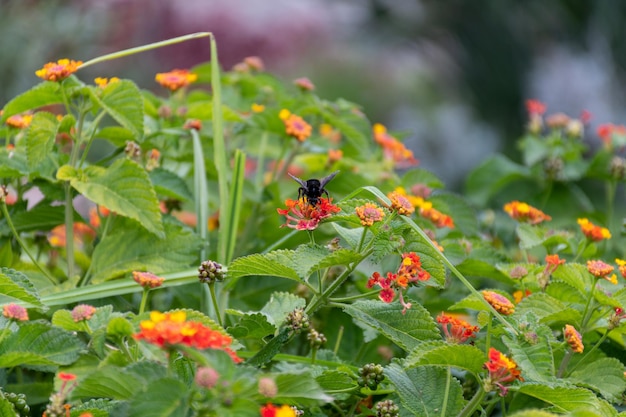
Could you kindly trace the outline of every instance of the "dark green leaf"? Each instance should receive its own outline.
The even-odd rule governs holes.
[[[443,342],[434,342],[430,344],[424,344],[412,351],[406,359],[404,363],[405,368],[409,368],[426,365],[449,366],[468,371],[476,375],[482,372],[487,359],[484,352],[474,346],[469,345],[451,344]]]
[[[337,391],[344,392],[351,390],[355,390],[359,388],[359,386],[355,378],[346,372],[334,370],[326,370],[315,378],[318,384],[327,392]]]
[[[48,157],[53,148],[59,126],[59,122],[54,114],[46,112],[37,112],[33,117],[31,123],[26,131],[25,140],[27,158],[29,167],[32,171],[35,168]]]
[[[309,375],[295,374],[280,374],[275,377],[275,381],[278,389],[278,393],[275,401],[301,404],[310,406],[318,404],[321,402],[331,402],[333,398],[325,394],[314,378]]]
[[[244,314],[236,325],[228,328],[228,332],[235,338],[239,340],[244,339],[261,339],[276,332],[276,327],[270,323],[265,315],[260,313],[247,313],[249,314]]]
[[[359,300],[353,304],[344,307],[344,311],[354,318],[357,322],[377,331],[398,345],[406,351],[410,352],[424,342],[434,340],[441,340],[441,335],[430,313],[418,303],[413,302],[411,308],[402,313],[403,307],[398,301],[389,304],[376,300]]]
[[[583,388],[559,386],[552,386],[540,384],[524,384],[519,388],[518,392],[541,400],[551,405],[554,410],[561,413],[571,411],[582,412],[580,411],[598,412],[598,416],[607,417],[615,416],[618,414],[613,407],[605,401],[600,399],[592,392]]]
[[[174,173],[161,168],[157,168],[152,171],[149,174],[151,180],[157,193],[166,197],[172,198],[184,201],[193,200],[193,196],[184,180]]]
[[[142,379],[136,376],[130,372],[121,368],[109,366],[93,371],[80,381],[77,388],[73,391],[72,395],[79,398],[90,397],[101,397],[122,400],[128,399],[141,390],[143,385]]]
[[[617,358],[601,358],[596,360],[583,362],[568,376],[568,380],[580,386],[586,387],[598,392],[609,401],[616,403],[621,402],[622,394],[626,388],[626,383],[623,372],[623,365]]]

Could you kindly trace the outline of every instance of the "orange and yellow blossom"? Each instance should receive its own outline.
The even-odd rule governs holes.
[[[587,268],[589,272],[593,275],[598,278],[603,278],[614,284],[617,284],[617,279],[615,274],[609,275],[614,271],[614,267],[600,260],[587,260]]]
[[[98,87],[103,88],[104,88],[110,84],[115,83],[120,81],[121,80],[117,77],[106,78],[104,77],[95,77],[94,82]]]
[[[286,109],[282,109],[280,113],[279,112],[279,117],[283,122],[285,126],[285,130],[286,134],[295,138],[300,142],[302,142],[312,135],[312,126],[306,122],[303,118],[297,115],[292,113]]]
[[[484,298],[495,310],[501,314],[505,315],[509,315],[514,313],[515,307],[513,303],[509,299],[504,296],[493,291],[485,290],[481,292]]]
[[[283,405],[279,407],[272,404],[268,404],[260,408],[260,413],[261,417],[297,417],[297,413],[295,409],[287,405]]]
[[[518,368],[516,363],[505,355],[492,347],[489,351],[488,355],[489,359],[483,366],[488,370],[489,375],[485,382],[485,390],[490,391],[495,388],[499,388],[499,395],[505,397],[509,389],[503,385],[517,380],[523,381],[520,370]]]
[[[397,191],[393,191],[386,196],[391,200],[391,205],[389,208],[393,211],[395,211],[399,214],[408,216],[414,213],[415,209],[407,197],[403,195]]]
[[[611,238],[611,234],[608,229],[594,224],[586,218],[578,218],[577,221],[584,235],[589,239],[593,241],[600,241]]]
[[[504,211],[512,218],[520,222],[525,222],[534,225],[551,220],[551,217],[540,210],[523,202],[517,201],[513,201],[504,205]]]
[[[32,114],[19,114],[17,115],[13,115],[7,118],[5,122],[6,125],[14,128],[23,129],[29,126],[32,120],[33,116]]]
[[[278,213],[286,217],[286,223],[280,227],[289,227],[298,230],[315,230],[323,219],[330,217],[332,214],[337,213],[341,210],[338,206],[332,204],[329,199],[324,198],[320,198],[317,204],[313,205],[303,199],[296,200],[289,199],[285,200],[286,209],[277,209]]]
[[[617,258],[616,257],[615,262],[618,266],[618,269],[623,278],[626,278],[626,260],[624,260]]]
[[[573,352],[578,353],[582,353],[584,350],[584,346],[582,342],[582,337],[580,333],[572,326],[566,323],[563,333],[564,337],[566,341],[569,345]]]
[[[406,148],[405,145],[396,138],[388,133],[386,127],[379,123],[373,124],[373,133],[374,139],[383,149],[386,158],[395,162],[398,167],[403,168],[417,165],[419,162],[414,156],[412,151]]]
[[[173,92],[178,90],[189,85],[197,80],[198,76],[186,69],[175,69],[171,71],[164,73],[156,73],[155,79],[160,85],[168,89]]]
[[[361,206],[355,208],[355,211],[361,222],[362,226],[372,226],[375,222],[379,222],[384,218],[385,214],[384,210],[375,204],[371,203],[366,203],[365,205]]]
[[[145,320],[140,322],[140,331],[133,336],[137,340],[142,340],[160,347],[168,348],[178,345],[183,345],[200,349],[216,349],[226,351],[236,364],[242,361],[230,347],[232,341],[231,337],[220,332],[212,329],[197,321],[187,321],[186,313],[183,311],[176,311],[169,313],[162,313],[154,311],[150,313],[150,320]]]
[[[443,312],[436,319],[441,326],[446,340],[450,343],[459,344],[464,342],[470,338],[475,338],[476,334],[479,330],[478,326],[474,326],[463,320]]]
[[[395,191],[407,199],[414,208],[419,210],[419,214],[433,223],[438,228],[447,227],[451,229],[455,227],[453,219],[447,215],[434,208],[432,202],[426,201],[423,197],[409,194],[406,191],[403,187],[396,187]],[[422,191],[425,191],[421,185],[417,185],[412,187]]]
[[[82,65],[82,61],[77,61],[66,59],[59,59],[56,63],[52,62],[46,63],[42,69],[36,71],[35,74],[39,77],[47,81],[61,81],[69,76],[78,70],[78,68]]]

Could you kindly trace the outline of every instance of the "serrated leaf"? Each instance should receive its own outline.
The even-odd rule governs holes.
[[[12,403],[4,396],[3,396],[1,397],[0,398],[0,414],[4,417],[19,417]]]
[[[276,332],[276,327],[268,321],[268,319],[264,314],[258,313],[249,313],[243,315],[236,325],[228,328],[228,332],[235,338],[239,340],[244,339],[261,339]]]
[[[397,363],[392,363],[386,367],[384,372],[394,386],[402,404],[407,411],[418,417],[439,416],[453,416],[458,414],[463,407],[464,401],[462,393],[462,388],[459,382],[449,374],[447,370],[438,367],[428,366],[405,370]],[[441,389],[448,386],[447,390]]]
[[[541,323],[551,325],[570,323],[578,323],[582,318],[580,312],[572,308],[567,307],[557,299],[545,293],[534,293],[527,297],[523,298],[521,302],[516,306],[516,315],[522,315],[532,313],[539,318]]]
[[[482,372],[487,358],[482,350],[470,345],[450,344],[444,342],[440,342],[421,346],[411,352],[404,362],[405,368],[427,365],[445,366],[449,366],[468,371],[476,375]]]
[[[282,292],[273,293],[270,299],[261,310],[261,313],[266,315],[271,323],[278,327],[283,323],[287,315],[297,308],[304,308],[306,305],[306,301],[302,298],[290,293]]]
[[[331,224],[339,236],[345,240],[348,245],[352,248],[356,248],[363,232],[363,228],[347,228],[342,226],[335,222],[331,223]]]
[[[132,81],[126,80],[121,80],[114,83],[110,83],[103,89],[93,88],[89,90],[92,97],[106,112],[122,126],[132,132],[136,140],[140,140],[143,135],[143,115],[144,101],[139,89]]]
[[[285,343],[289,340],[289,336],[292,331],[288,328],[284,328],[280,333],[273,338],[260,350],[256,353],[253,357],[246,361],[246,364],[253,366],[261,366],[272,360],[273,357],[280,352],[280,350]]]
[[[81,398],[88,397],[99,397],[110,398],[118,400],[125,400],[130,398],[142,389],[143,383],[142,379],[124,369],[110,366],[91,371],[84,379],[80,380],[78,385],[72,393],[73,397]]]
[[[188,201],[193,200],[193,196],[184,180],[172,172],[161,168],[156,168],[149,173],[149,176],[157,193],[164,196],[184,201]]]
[[[367,300],[359,300],[351,305],[345,306],[343,310],[358,322],[376,330],[408,352],[414,349],[424,342],[432,340],[441,340],[441,335],[430,313],[418,303],[412,301],[412,307],[402,314],[403,306],[398,302],[388,304],[381,301]]]
[[[37,365],[68,365],[74,362],[85,347],[83,343],[71,333],[41,322],[23,323],[17,332],[13,333],[0,343],[0,367],[5,367]]]
[[[133,416],[152,417],[186,417],[188,409],[187,399],[188,395],[188,390],[187,386],[178,380],[173,378],[163,378],[149,384],[144,391],[136,395],[130,402],[130,406],[129,415]]]
[[[134,331],[133,327],[128,320],[122,317],[113,317],[107,325],[106,330],[106,335],[114,337],[126,337],[131,335]]]
[[[94,274],[92,282],[96,283],[119,277],[135,270],[147,270],[156,274],[182,269],[196,260],[196,250],[200,245],[198,237],[190,230],[182,226],[166,221],[164,225],[165,239],[155,239],[153,235],[129,222],[119,218],[116,226],[96,247],[93,254],[92,265]]]
[[[293,268],[286,266],[293,264],[292,260],[294,255],[294,251],[288,250],[278,250],[263,254],[255,254],[238,258],[231,263],[228,268],[228,274],[231,279],[235,279],[246,276],[272,276],[285,278],[300,281],[299,275]]]
[[[136,163],[124,158],[116,160],[109,168],[94,166],[86,168],[82,173],[78,172],[74,173],[69,170],[64,170],[56,175],[60,179],[69,180],[72,186],[87,198],[96,203],[105,207],[118,214],[137,221],[148,230],[160,238],[165,237],[158,200],[146,171]]]
[[[126,143],[130,141],[134,141],[136,137],[131,130],[120,126],[108,126],[101,129],[96,133],[95,137],[99,139],[105,140],[111,143],[119,148],[124,147]]]
[[[534,330],[536,337],[533,344],[512,339],[507,337],[503,337],[503,341],[509,349],[514,360],[522,371],[522,375],[526,381],[535,382],[552,382],[556,380],[555,373],[555,367],[551,343],[551,330],[546,326],[537,326]]]
[[[436,194],[429,198],[435,208],[440,211],[450,216],[453,220],[456,228],[463,232],[464,235],[469,236],[473,236],[478,234],[478,223],[476,214],[473,208],[462,198],[456,195],[448,193],[443,193],[441,194]]]
[[[600,416],[607,417],[615,416],[617,413],[613,407],[605,401],[600,399],[592,392],[583,388],[559,386],[550,386],[542,384],[524,384],[519,387],[518,392],[541,400],[551,405],[554,410],[562,413],[570,411],[585,411],[598,412]]]
[[[3,266],[0,270],[0,297],[7,297],[14,300],[19,300],[38,307],[44,307],[35,288],[26,275],[18,271],[4,267]]]
[[[37,85],[31,89],[17,96],[8,102],[5,106],[0,120],[3,124],[10,116],[38,108],[44,106],[53,104],[62,103],[62,96],[60,92],[60,85],[56,82],[44,82]]]
[[[23,153],[16,153],[5,148],[0,148],[0,178],[18,178],[29,173],[26,157]]]
[[[339,117],[328,111],[321,111],[321,113],[327,123],[339,129],[356,150],[362,154],[366,154],[371,149],[369,137],[364,132],[369,133],[371,131],[371,127],[365,118],[357,116],[353,114],[345,114]]]
[[[552,281],[561,281],[573,287],[585,295],[591,287],[591,286],[595,284],[595,280],[587,270],[585,265],[573,263],[566,263],[559,266],[552,275]]]
[[[621,402],[622,394],[626,388],[626,383],[623,372],[623,365],[617,358],[601,358],[593,361],[582,362],[578,366],[566,379],[577,385],[589,388],[600,393],[604,397],[608,400],[615,403]]]
[[[538,246],[544,243],[547,239],[546,234],[546,230],[539,226],[522,223],[516,226],[516,233],[520,241],[519,245],[522,250],[530,249],[534,247]]]
[[[362,256],[358,253],[348,249],[340,249],[332,251],[325,247],[317,245],[301,245],[295,250],[291,266],[298,274],[302,280],[306,280],[313,272],[336,265],[346,265],[361,260]]]
[[[48,157],[53,148],[59,126],[59,122],[53,114],[46,112],[37,112],[34,115],[30,125],[26,131],[25,138],[26,154],[29,167],[32,171],[35,168]]]
[[[318,384],[327,392],[337,391],[340,392],[345,392],[349,390],[355,390],[359,388],[359,386],[357,382],[349,373],[335,370],[326,370],[315,378]]]

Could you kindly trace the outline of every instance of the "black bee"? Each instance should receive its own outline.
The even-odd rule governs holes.
[[[325,177],[320,180],[316,179],[309,179],[305,181],[299,178],[289,174],[293,179],[301,185],[298,190],[298,199],[305,197],[307,202],[313,206],[316,206],[319,202],[321,197],[325,194],[328,199],[329,195],[327,191],[324,187],[340,172],[335,170],[335,172]]]

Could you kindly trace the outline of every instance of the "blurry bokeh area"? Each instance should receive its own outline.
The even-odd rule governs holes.
[[[525,122],[524,100],[535,97],[548,105],[548,112],[564,112],[576,118],[585,109],[593,115],[584,140],[596,143],[595,126],[606,122],[624,123],[626,44],[626,2],[603,0],[524,0],[447,1],[435,0],[63,0],[0,0],[0,107],[17,94],[40,82],[33,73],[47,62],[61,58],[86,60],[103,54],[198,31],[212,31],[216,37],[222,66],[228,69],[247,56],[261,56],[267,70],[286,80],[304,76],[312,79],[320,96],[330,99],[341,97],[360,104],[372,121],[382,123],[401,135],[424,167],[442,177],[452,189],[461,187],[466,174],[489,154],[502,151],[516,160],[515,141],[522,134]],[[197,40],[90,67],[80,77],[86,80],[97,76],[133,78],[142,88],[157,89],[153,74],[177,68],[187,68],[208,60],[209,50],[206,40]]]

